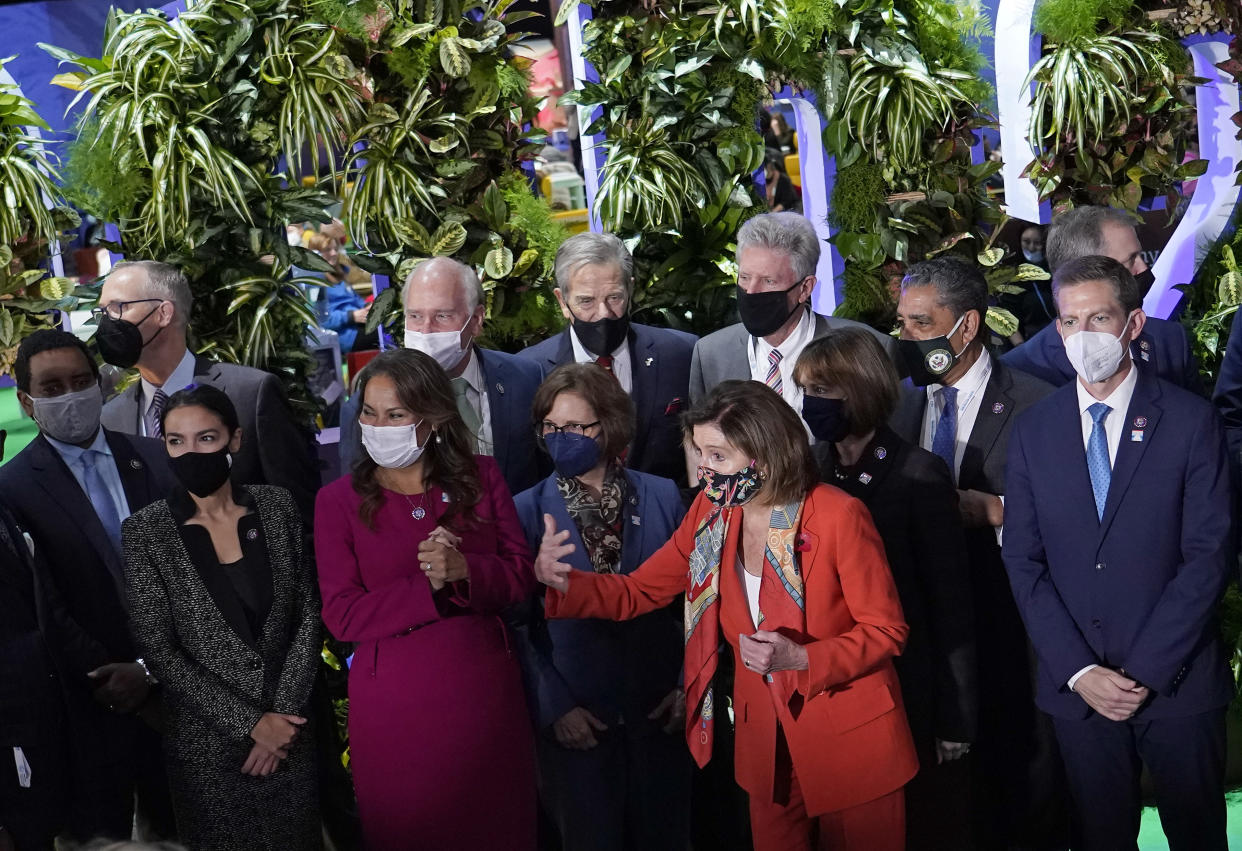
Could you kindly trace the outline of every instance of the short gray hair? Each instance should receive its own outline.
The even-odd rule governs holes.
[[[955,317],[960,317],[970,310],[978,311],[981,320],[985,317],[988,309],[989,290],[985,276],[978,265],[960,257],[942,255],[933,259],[910,265],[902,282],[902,288],[931,286],[935,288],[937,304],[949,310]]]
[[[445,256],[437,256],[418,263],[407,277],[401,299],[405,301],[405,293],[415,277],[435,271],[443,265],[456,274],[467,303],[468,312],[473,313],[480,304],[484,303],[485,295],[480,279],[472,268],[451,257]]]
[[[188,325],[193,305],[193,296],[188,280],[178,268],[161,262],[148,260],[136,260],[120,262],[112,269],[112,273],[126,269],[139,269],[146,273],[146,283],[142,288],[145,295],[169,301],[174,307],[174,320],[184,327]]]
[[[621,240],[613,233],[597,233],[588,231],[571,236],[563,242],[557,251],[555,261],[555,274],[556,286],[567,292],[572,277],[585,265],[615,265],[619,268],[627,292],[632,291],[633,271],[632,255]]]
[[[1104,226],[1110,222],[1134,229],[1138,223],[1137,218],[1128,212],[1105,206],[1085,206],[1072,209],[1055,217],[1046,236],[1045,252],[1051,270],[1055,272],[1058,267],[1076,258],[1102,254],[1104,245],[1103,232]]]
[[[762,213],[746,221],[738,231],[736,255],[739,259],[744,248],[754,246],[782,252],[788,255],[792,269],[798,281],[815,274],[821,251],[820,240],[811,222],[801,214],[793,212]]]

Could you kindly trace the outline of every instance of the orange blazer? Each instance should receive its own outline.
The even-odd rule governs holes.
[[[862,804],[899,789],[915,775],[918,765],[892,660],[902,649],[908,632],[882,544],[863,503],[823,483],[808,493],[797,541],[804,584],[806,631],[780,630],[808,650],[809,666],[805,671],[775,675],[773,684],[743,666],[738,651],[739,635],[755,633],[742,581],[735,568],[744,507],[735,511],[723,549],[720,583],[720,623],[735,658],[736,778],[747,793],[767,803],[773,800],[778,725],[783,730],[809,815],[814,816]],[[549,617],[597,617],[623,621],[664,606],[687,590],[689,560],[698,523],[713,507],[701,494],[672,538],[637,570],[625,576],[572,571],[566,594],[548,590],[545,606]]]

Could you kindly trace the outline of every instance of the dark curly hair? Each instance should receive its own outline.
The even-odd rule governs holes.
[[[434,359],[411,348],[387,351],[373,359],[359,375],[357,394],[361,406],[370,380],[381,375],[392,380],[403,406],[419,415],[436,428],[437,439],[429,439],[423,455],[425,484],[439,486],[449,497],[449,508],[442,518],[445,526],[460,518],[466,526],[478,520],[474,508],[481,500],[482,486],[472,447],[472,438],[458,412],[454,394],[448,376]],[[358,516],[369,528],[373,528],[375,516],[385,497],[376,477],[378,466],[364,449],[357,457],[352,469],[352,487],[362,498]]]

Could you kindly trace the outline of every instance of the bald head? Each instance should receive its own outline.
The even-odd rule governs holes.
[[[483,303],[484,295],[482,285],[474,271],[468,266],[450,257],[441,256],[428,259],[418,264],[406,279],[403,296],[407,309],[412,295],[424,289],[446,290],[451,289],[456,290],[462,301],[464,312],[472,313]]]
[[[416,347],[409,334],[461,333],[461,349],[468,349],[471,343],[481,332],[485,310],[482,287],[477,276],[471,268],[451,258],[438,256],[420,263],[408,277],[403,292],[404,314],[408,345]]]

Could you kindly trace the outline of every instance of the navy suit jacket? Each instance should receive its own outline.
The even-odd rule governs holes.
[[[1148,317],[1143,332],[1130,344],[1133,358],[1144,370],[1176,385],[1196,393],[1204,391],[1198,365],[1191,352],[1185,330],[1179,322]],[[1046,326],[1030,339],[1001,356],[1001,360],[1008,366],[1035,376],[1057,387],[1073,382],[1077,376],[1066,355],[1063,341],[1054,322]]]
[[[69,617],[81,630],[66,638],[77,650],[72,671],[65,671],[71,682],[89,688],[86,672],[108,662],[133,661],[136,656],[129,630],[122,555],[115,550],[89,500],[60,455],[41,434],[16,456],[0,467],[0,498],[11,510],[17,523],[32,536],[37,554],[48,571]],[[173,480],[162,441],[132,436],[105,430],[131,513],[170,493]]]
[[[691,360],[697,337],[683,332],[643,325],[632,323],[629,338],[632,375],[632,397],[636,412],[636,427],[627,460],[627,467],[686,484],[686,466],[679,415],[687,405]],[[519,355],[539,364],[545,375],[557,367],[575,361],[570,331],[568,327],[561,333],[521,351]]]
[[[1076,388],[1070,384],[1031,409],[1016,425],[1009,447],[1003,554],[1013,591],[1038,657],[1037,703],[1058,718],[1084,718],[1091,712],[1086,703],[1067,688],[1068,679],[1091,663],[1122,670],[1155,693],[1136,719],[1188,716],[1224,706],[1232,696],[1232,681],[1218,634],[1216,610],[1232,568],[1232,503],[1223,430],[1219,417],[1206,401],[1140,369],[1112,473],[1103,519],[1098,519],[1087,465]]]
[[[550,462],[537,446],[531,415],[534,394],[543,378],[540,368],[526,359],[499,351],[476,347],[488,396],[495,459],[511,492],[517,493],[534,485],[550,468]],[[354,461],[362,450],[358,418],[361,401],[355,394],[342,404],[339,452],[342,473],[350,473]]]
[[[646,717],[679,682],[683,655],[683,633],[680,606],[676,604],[623,623],[594,619],[544,619],[541,599],[535,596],[515,614],[520,658],[537,727],[544,730],[574,707],[583,706],[610,727],[623,715],[627,725],[652,724]],[[630,574],[670,538],[686,513],[677,486],[670,480],[626,470],[629,486],[623,513],[624,529],[620,574]],[[591,570],[583,542],[568,513],[553,475],[515,497],[519,519],[533,553],[538,550],[544,531],[544,513],[552,515],[559,531],[568,529],[575,551],[564,560],[578,570]]]

